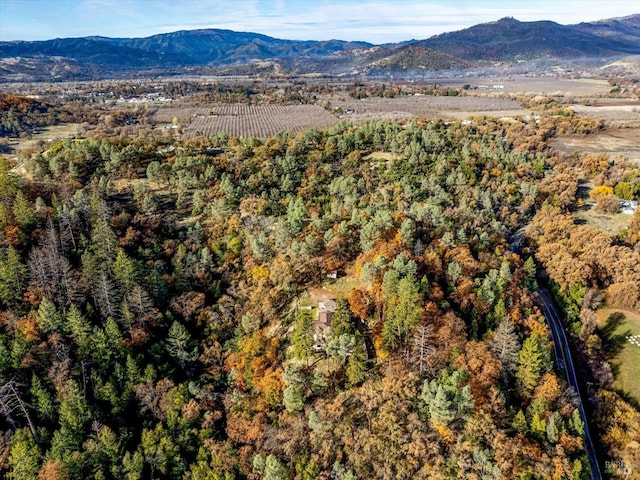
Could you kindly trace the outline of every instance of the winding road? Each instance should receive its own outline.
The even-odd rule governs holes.
[[[563,325],[562,317],[549,293],[545,290],[538,288],[537,292],[542,303],[544,315],[551,332],[553,340],[556,363],[559,371],[563,372],[568,383],[575,392],[579,402],[578,407],[581,419],[584,425],[584,431],[585,451],[589,461],[592,480],[599,480],[603,479],[594,444],[591,436],[576,374],[567,337]],[[521,227],[510,237],[510,250],[518,254],[526,227]]]
[[[543,312],[552,334],[556,361],[559,370],[564,372],[567,381],[576,393],[579,403],[577,407],[584,425],[584,431],[585,449],[590,465],[592,480],[602,480],[602,476],[596,453],[595,447],[590,433],[577,378],[567,338],[562,323],[562,318],[549,294],[544,290],[538,288],[538,294],[543,304]]]

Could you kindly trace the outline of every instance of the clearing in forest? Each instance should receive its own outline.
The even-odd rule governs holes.
[[[626,310],[603,308],[597,311],[599,328],[603,328],[615,355],[612,361],[615,377],[614,388],[631,395],[640,403],[640,314]],[[613,315],[615,320],[609,320]]]

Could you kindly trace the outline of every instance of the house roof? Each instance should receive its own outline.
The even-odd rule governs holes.
[[[319,306],[318,307],[320,312],[324,311],[328,311],[332,312],[335,311],[337,299],[335,298],[330,297],[326,297],[319,302]]]
[[[315,329],[321,332],[328,328],[331,324],[332,316],[333,312],[325,310],[319,312],[317,320],[315,324]]]

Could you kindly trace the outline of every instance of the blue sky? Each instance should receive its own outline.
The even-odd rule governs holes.
[[[203,28],[220,28],[261,33],[279,38],[321,40],[331,39],[358,40],[380,43],[426,38],[439,33],[457,30],[476,24],[510,16],[522,21],[551,20],[564,24],[568,24],[640,13],[640,6],[636,0],[531,0],[527,1],[451,0],[314,0],[72,0],[0,0],[0,40],[33,40],[94,35],[114,37],[141,37],[180,30]]]

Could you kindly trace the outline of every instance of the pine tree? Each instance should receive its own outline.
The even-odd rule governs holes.
[[[527,423],[526,418],[522,410],[520,409],[515,416],[512,425],[515,430],[525,435],[526,435],[528,431],[528,427]]]
[[[352,385],[359,383],[366,378],[367,366],[367,355],[361,337],[356,334],[357,341],[347,362],[346,374],[349,382]]]
[[[383,339],[387,348],[391,350],[395,350],[408,338],[411,333],[422,321],[422,309],[420,303],[419,285],[412,276],[408,276],[401,279],[396,283],[391,281],[385,290],[385,312],[383,330]]]
[[[447,423],[451,421],[455,418],[455,408],[448,396],[444,386],[440,384],[438,385],[434,396],[430,403],[429,408],[430,417],[437,422]]]
[[[265,463],[263,480],[288,480],[288,474],[287,470],[280,462],[276,456],[272,455],[267,455]]]
[[[31,387],[31,393],[38,415],[38,417],[46,421],[51,421],[54,419],[55,411],[51,396],[38,376],[34,373],[32,376]]]
[[[536,437],[541,440],[545,438],[546,434],[546,423],[544,419],[537,413],[535,413],[531,420],[530,426],[532,434]]]
[[[526,276],[524,281],[525,287],[531,290],[535,290],[537,288],[536,275],[536,266],[533,257],[529,257],[525,262],[523,267],[525,271]]]
[[[115,282],[122,296],[127,297],[137,284],[138,280],[138,276],[135,263],[129,258],[127,256],[123,249],[119,248],[118,247],[113,269]]]
[[[298,310],[296,314],[294,329],[292,337],[292,347],[294,358],[302,361],[306,361],[312,357],[314,341],[312,316],[309,310]]]
[[[287,410],[291,413],[296,413],[302,410],[304,406],[304,401],[303,394],[302,390],[298,387],[294,386],[287,386],[283,393],[283,404]]]
[[[13,307],[17,305],[21,302],[27,275],[27,268],[22,262],[19,254],[13,246],[9,246],[6,251],[0,254],[0,299],[6,306]]]
[[[336,302],[336,306],[331,319],[331,329],[332,335],[353,334],[355,329],[354,328],[352,314],[347,300],[343,298],[339,298]]]
[[[31,434],[27,428],[17,429],[12,437],[11,442],[11,448],[8,459],[9,469],[7,477],[12,480],[37,480],[39,471],[41,456],[36,444]]]
[[[4,156],[0,155],[0,201],[6,201],[15,195],[19,188],[19,179],[12,171],[12,167],[9,161]]]
[[[70,332],[71,337],[77,346],[81,357],[89,359],[91,355],[91,343],[92,327],[91,325],[82,314],[79,308],[75,305],[71,305],[66,315],[66,322]]]
[[[546,426],[546,435],[549,442],[554,444],[558,442],[558,428],[556,424],[556,413],[553,413],[549,419]]]
[[[13,211],[16,221],[22,230],[29,231],[37,225],[38,221],[38,216],[32,203],[25,196],[22,191],[18,191],[14,200]]]
[[[198,356],[198,348],[185,326],[175,320],[169,329],[165,347],[168,353],[179,363],[181,367],[184,367],[186,363],[196,360]]]
[[[579,409],[575,408],[573,411],[571,416],[569,420],[569,425],[575,434],[582,437],[584,434],[584,423],[580,415]]]
[[[43,298],[39,306],[37,316],[37,320],[40,331],[46,334],[55,331],[60,331],[63,329],[64,323],[61,316],[58,312],[54,303],[47,298]]]
[[[521,395],[525,398],[530,398],[543,370],[543,355],[541,350],[539,334],[535,331],[531,336],[526,339],[520,352],[517,370],[516,374],[517,386]]]

